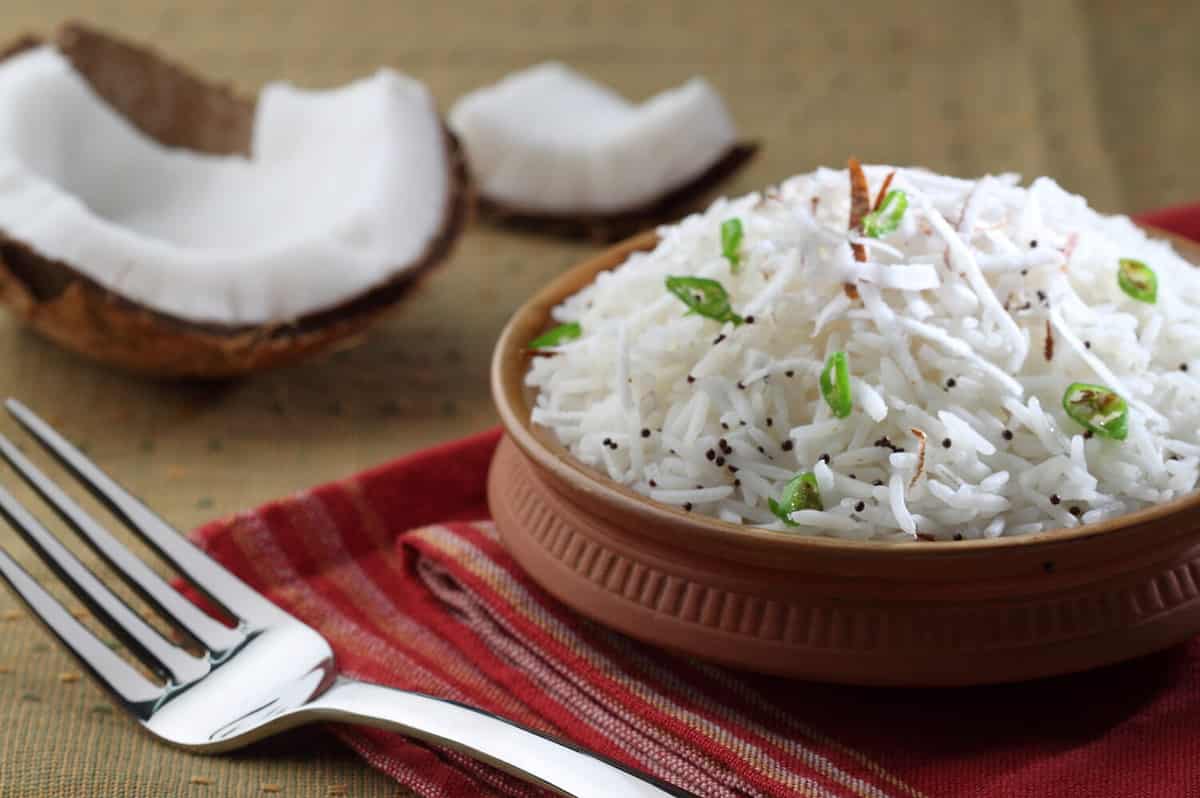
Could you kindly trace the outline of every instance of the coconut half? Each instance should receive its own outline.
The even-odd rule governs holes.
[[[550,62],[528,68],[462,97],[447,115],[450,127],[462,142],[484,211],[500,220],[576,235],[613,240],[677,215],[698,203],[708,191],[743,166],[757,150],[757,144],[738,142],[733,122],[720,96],[700,77],[663,92],[638,105],[560,63]]]
[[[467,213],[465,166],[424,85],[390,70],[330,91],[305,91],[283,84],[268,84],[255,103],[197,78],[148,50],[72,24],[51,45],[23,39],[0,63],[0,298],[38,330],[71,349],[112,364],[162,375],[227,376],[292,361],[360,332],[447,252]]]

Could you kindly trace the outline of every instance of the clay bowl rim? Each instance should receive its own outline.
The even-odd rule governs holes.
[[[884,553],[893,560],[907,557],[936,558],[994,554],[998,550],[1031,554],[1103,537],[1107,539],[1138,532],[1169,516],[1200,517],[1200,489],[1167,502],[1100,522],[1017,537],[955,541],[861,541],[810,535],[789,535],[756,527],[734,524],[659,503],[620,484],[579,461],[547,433],[534,427],[530,419],[530,392],[523,384],[532,354],[525,345],[548,326],[550,310],[594,279],[600,272],[616,268],[635,252],[653,249],[659,238],[653,230],[634,235],[577,264],[542,288],[514,313],[496,341],[491,366],[491,390],[504,429],[520,450],[540,468],[574,490],[623,516],[640,520],[645,534],[668,544],[679,544],[674,534],[685,529],[690,544],[740,545],[759,552],[769,549],[780,555],[843,555],[856,558]],[[1182,257],[1200,266],[1200,244],[1172,233],[1142,225],[1152,236],[1170,241]],[[1168,539],[1193,534],[1188,524],[1176,524]],[[1146,535],[1146,544],[1165,539],[1161,533],[1157,536]]]

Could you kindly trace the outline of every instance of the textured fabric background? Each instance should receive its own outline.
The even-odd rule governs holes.
[[[865,160],[916,163],[962,175],[1009,170],[1054,176],[1104,210],[1134,211],[1197,198],[1200,168],[1194,145],[1199,127],[1200,3],[1145,0],[953,0],[900,3],[850,0],[818,6],[788,0],[555,2],[419,2],[415,0],[217,0],[185,3],[144,0],[5,0],[0,6],[0,36],[49,30],[65,18],[79,18],[154,43],[179,60],[251,92],[271,78],[327,87],[389,64],[427,81],[445,108],[463,92],[535,61],[559,57],[638,99],[694,74],[705,74],[724,95],[745,134],[764,140],[767,150],[728,190],[747,190],[854,154]],[[588,247],[474,227],[449,263],[359,348],[234,385],[164,385],[109,373],[56,350],[0,316],[0,395],[18,394],[88,448],[101,462],[182,528],[494,423],[486,388],[487,361],[496,332],[523,297],[586,253]],[[233,757],[207,760],[167,749],[138,734],[48,641],[6,593],[0,593],[0,796],[90,796],[397,795],[396,785],[320,734],[298,733]],[[41,576],[45,573],[6,529],[0,540]]]

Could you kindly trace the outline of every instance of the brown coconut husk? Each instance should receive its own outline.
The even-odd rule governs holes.
[[[715,191],[717,187],[747,165],[760,149],[759,142],[747,141],[733,145],[705,171],[687,183],[661,197],[629,210],[610,213],[570,213],[556,214],[522,208],[480,195],[478,202],[481,217],[497,224],[512,228],[576,239],[587,239],[604,244],[624,239],[657,225],[674,221],[701,206]]]
[[[451,172],[451,190],[443,227],[419,262],[408,265],[392,279],[347,302],[283,323],[239,326],[195,323],[151,310],[107,290],[66,263],[49,259],[0,231],[0,301],[34,329],[63,346],[95,360],[135,372],[168,377],[225,378],[286,364],[350,341],[391,308],[439,263],[443,262],[470,215],[472,199],[466,165],[456,139],[447,130],[445,139]],[[152,49],[132,44],[74,22],[63,27],[54,42],[103,98],[140,130],[164,145],[213,154],[248,153],[255,103],[239,96],[228,86],[210,83],[162,57]],[[0,53],[0,60],[42,43],[34,37],[25,37]]]

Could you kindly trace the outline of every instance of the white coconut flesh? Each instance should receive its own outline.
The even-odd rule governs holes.
[[[337,306],[389,281],[422,260],[445,224],[452,185],[443,130],[429,91],[417,81],[388,70],[331,91],[305,91],[281,84],[266,85],[257,102],[249,156],[215,156],[164,147],[145,135],[103,101],[61,53],[47,45],[0,62],[0,231],[45,257],[60,261],[112,292],[149,309],[191,322],[238,326],[284,322]]]
[[[497,84],[467,94],[449,111],[449,124],[462,143],[475,181],[485,199],[524,211],[554,215],[618,213],[642,207],[693,181],[715,164],[736,144],[736,128],[721,98],[707,82],[698,77],[636,105],[560,63],[544,63],[510,75]]]

